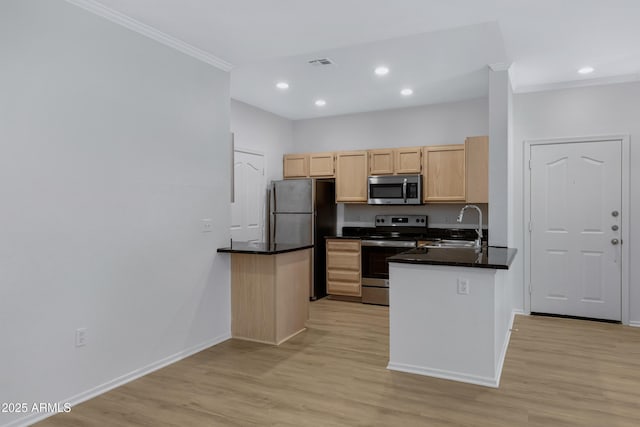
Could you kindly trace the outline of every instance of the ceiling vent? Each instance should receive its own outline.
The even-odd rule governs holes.
[[[313,66],[320,66],[333,65],[334,63],[331,59],[327,58],[319,58],[317,59],[309,60],[308,63]]]

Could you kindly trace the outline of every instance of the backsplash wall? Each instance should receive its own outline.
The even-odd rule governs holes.
[[[460,211],[465,204],[462,203],[458,204],[430,204],[418,206],[395,206],[352,204],[338,204],[338,227],[340,231],[342,226],[374,226],[375,215],[405,214],[410,215],[427,215],[429,227],[434,228],[476,228],[478,223],[477,212],[474,210],[467,210],[464,215],[463,222],[459,224],[455,221]],[[478,204],[483,214],[483,227],[487,228],[488,208],[488,204]]]

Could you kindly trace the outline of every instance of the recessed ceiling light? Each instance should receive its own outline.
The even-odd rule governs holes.
[[[322,107],[326,105],[326,101],[322,99],[319,99],[315,101],[315,105],[319,107]]]
[[[379,76],[383,76],[389,73],[389,68],[385,66],[380,66],[374,69],[375,74]]]
[[[589,74],[593,72],[594,70],[594,68],[589,66],[587,66],[580,68],[578,71],[579,74]]]
[[[405,88],[400,91],[401,95],[405,96],[409,96],[413,94],[413,90],[409,88]]]
[[[286,82],[281,81],[283,82],[277,82],[276,87],[279,89],[284,90],[289,88],[289,84]]]

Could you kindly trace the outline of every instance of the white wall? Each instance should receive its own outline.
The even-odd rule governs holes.
[[[465,137],[488,134],[488,102],[486,98],[459,102],[320,118],[293,121],[294,152],[311,152],[341,150],[357,150],[373,148],[454,144],[464,143]],[[373,217],[377,214],[400,213],[430,215],[430,225],[456,228],[455,219],[462,205],[441,205],[433,204],[416,207],[387,207],[346,204],[338,208],[339,224],[351,225],[374,226]],[[478,222],[474,214],[466,214],[462,227],[471,227]],[[483,206],[485,219],[487,207]]]
[[[147,368],[228,337],[230,330],[229,269],[227,256],[214,253],[229,239],[229,75],[61,0],[3,0],[0,9],[0,201],[0,402],[56,402],[82,399],[122,376],[140,374]],[[74,348],[75,328],[87,328],[87,346]],[[212,233],[201,233],[200,219],[213,218],[216,225]],[[1,413],[0,426],[17,420],[18,415]]]
[[[640,138],[640,82],[570,89],[526,94],[519,94],[514,97],[514,140],[518,150],[515,154],[514,165],[517,172],[514,176],[514,185],[518,188],[523,188],[522,145],[525,140],[598,135],[629,134],[631,142],[630,193],[630,216],[631,220],[630,241],[625,246],[630,252],[630,279],[631,295],[630,320],[640,325],[640,264],[638,257],[640,238],[640,229],[633,220],[640,211],[640,194],[637,189],[640,178],[640,151],[636,146]],[[516,247],[522,251],[524,231],[522,192],[515,192],[518,199],[514,205],[514,219],[519,223],[514,228],[521,231],[517,236]],[[514,302],[516,306],[523,307],[524,293],[524,281],[519,287]]]
[[[272,180],[282,179],[282,158],[285,153],[293,152],[293,122],[287,119],[242,102],[235,100],[231,100],[231,129],[234,134],[235,145],[236,149],[242,148],[256,151],[265,154],[267,183]]]
[[[460,102],[371,112],[295,121],[293,125],[294,146],[295,152],[306,152],[340,150],[356,150],[374,148],[452,144],[462,144],[467,136],[488,135],[488,106],[486,98]]]

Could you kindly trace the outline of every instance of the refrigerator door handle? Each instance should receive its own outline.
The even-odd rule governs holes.
[[[271,235],[270,241],[270,245],[275,244],[276,226],[277,222],[275,218],[273,218],[271,230],[272,234]]]
[[[271,190],[267,187],[265,194],[266,195],[265,200],[265,205],[264,218],[265,222],[264,229],[264,234],[267,245],[271,243],[271,213],[270,209],[271,203]]]
[[[276,203],[277,199],[276,194],[276,190],[277,186],[274,184],[272,184],[271,193],[271,212],[277,212],[277,208]]]
[[[275,196],[276,192],[276,186],[272,184],[270,190],[268,190],[269,195],[268,199],[269,209],[269,219],[270,223],[269,232],[269,244],[275,244],[275,236],[276,220],[274,214],[275,210],[276,198]]]

